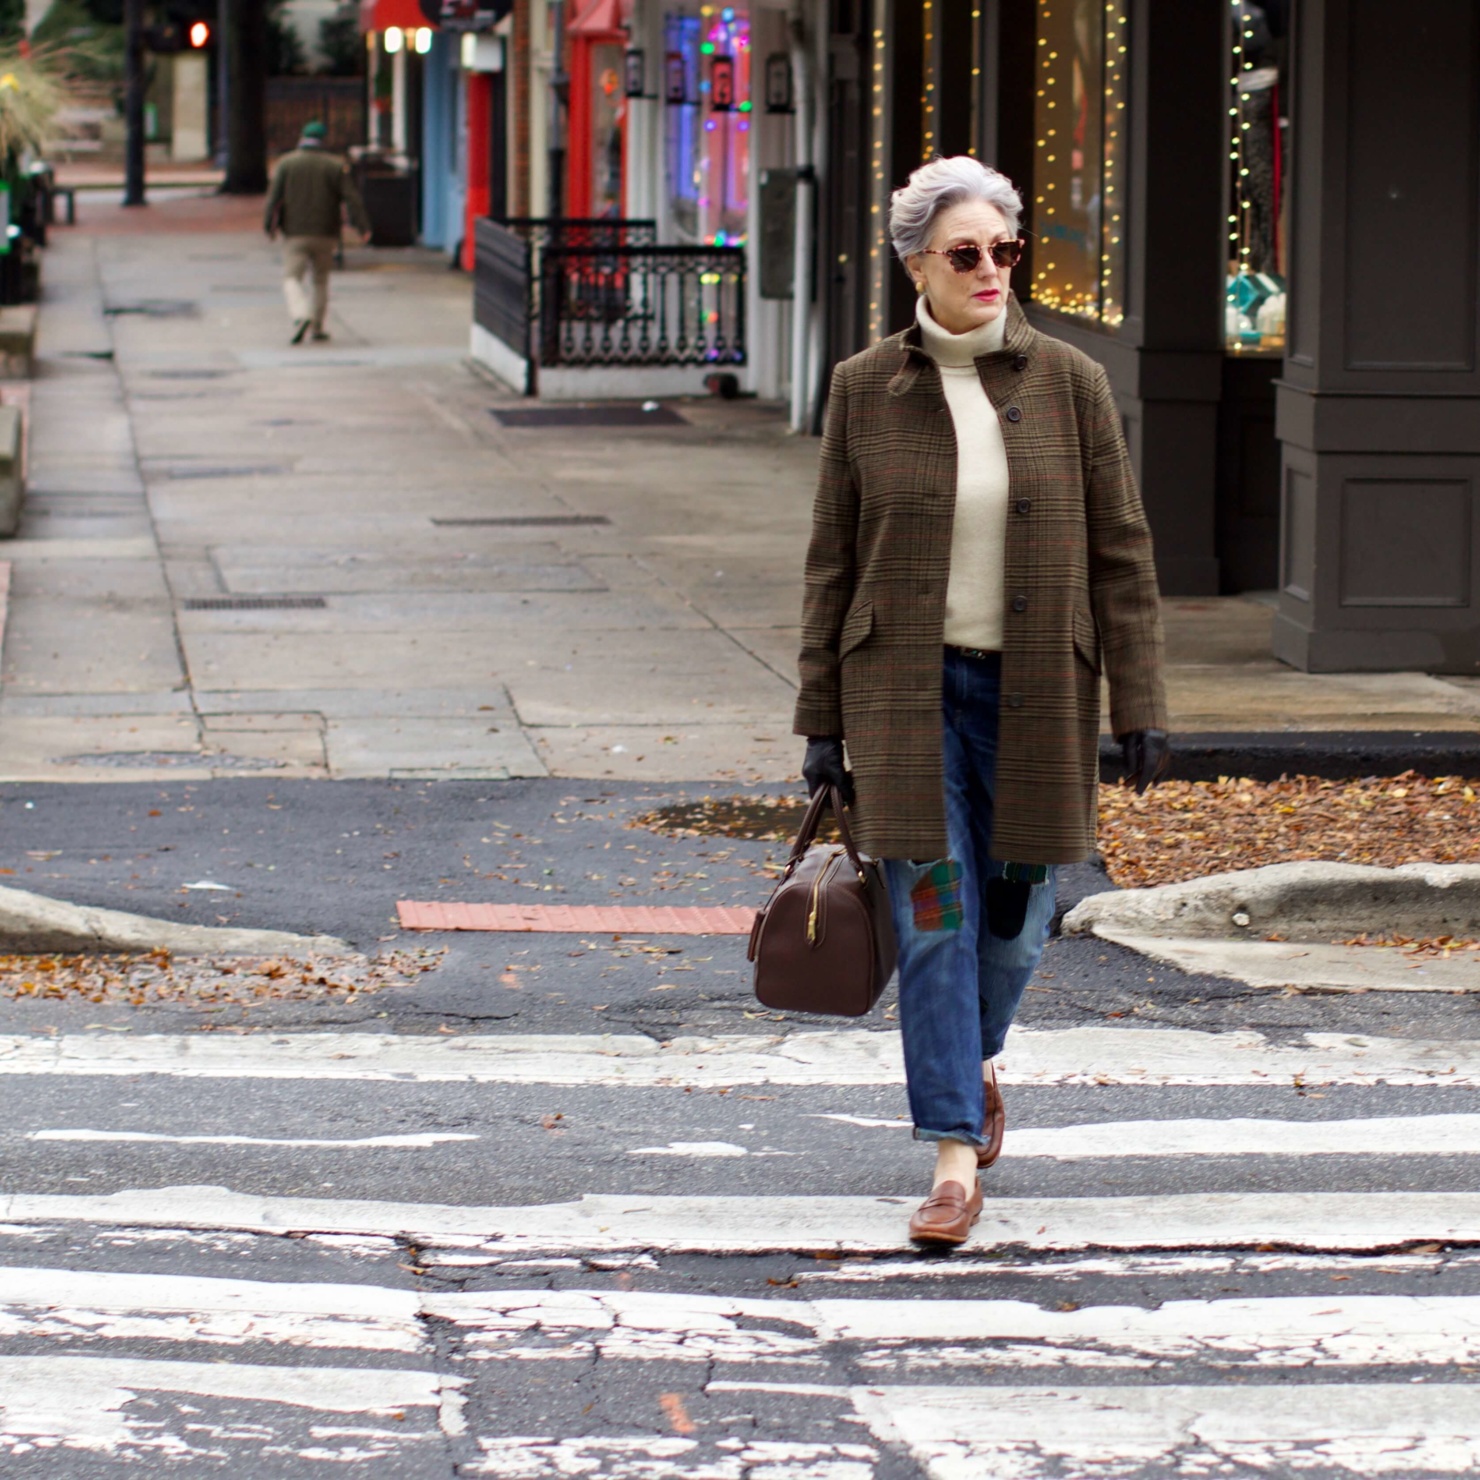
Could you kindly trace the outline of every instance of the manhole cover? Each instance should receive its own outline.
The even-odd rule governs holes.
[[[662,425],[688,425],[687,419],[670,407],[654,404],[650,411],[639,405],[556,406],[510,409],[490,408],[492,415],[504,426],[512,428],[571,427],[624,427]]]
[[[288,763],[280,759],[256,757],[242,757],[219,752],[205,753],[197,751],[139,751],[72,754],[53,758],[56,765],[139,769],[204,768],[254,771],[279,769]]]
[[[610,525],[610,520],[606,516],[588,515],[550,515],[543,516],[470,517],[466,518],[431,518],[433,526],[446,527],[577,527]]]
[[[325,609],[327,600],[321,596],[247,596],[243,597],[196,597],[184,598],[183,609],[193,611],[236,610],[311,609]]]

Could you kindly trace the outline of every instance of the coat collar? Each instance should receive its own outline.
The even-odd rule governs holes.
[[[921,372],[927,368],[934,368],[934,362],[924,347],[918,323],[912,322],[910,326],[887,341],[896,347],[899,355],[899,366],[888,387],[889,394],[895,396],[907,394],[914,386]],[[978,357],[975,363],[979,369],[1019,358],[1030,359],[1038,335],[1026,318],[1016,296],[1011,293],[1007,305],[1008,318],[1004,344],[1001,350]]]

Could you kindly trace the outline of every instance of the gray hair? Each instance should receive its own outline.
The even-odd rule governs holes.
[[[933,159],[912,172],[906,185],[892,193],[888,226],[894,251],[901,261],[928,248],[940,212],[972,200],[991,205],[1003,214],[1008,231],[1016,238],[1023,209],[1022,197],[1005,175],[967,155]]]

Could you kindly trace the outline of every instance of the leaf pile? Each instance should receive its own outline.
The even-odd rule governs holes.
[[[1268,782],[1226,777],[1210,782],[1168,781],[1137,797],[1131,788],[1111,784],[1100,788],[1099,847],[1113,882],[1125,888],[1177,882],[1210,874],[1293,860],[1339,861],[1390,867],[1409,862],[1480,862],[1480,780],[1424,776],[1411,771],[1396,777],[1337,780],[1300,776]],[[727,836],[767,842],[789,841],[797,830],[805,803],[801,797],[707,797],[659,809],[635,820],[632,825],[676,837]]]
[[[1333,861],[1391,867],[1412,862],[1455,863],[1480,862],[1480,782],[1452,777],[1426,777],[1411,771],[1396,777],[1336,780],[1299,776],[1266,783],[1225,777],[1212,782],[1165,782],[1138,798],[1132,789],[1110,785],[1100,790],[1100,850],[1113,882],[1125,888],[1177,882],[1210,874],[1296,860]]]
[[[1446,936],[1421,939],[1385,933],[1372,936],[1364,932],[1358,935],[1335,943],[1345,945],[1396,949],[1409,956],[1426,959],[1449,959],[1455,951],[1480,952],[1480,939]]]
[[[664,807],[634,819],[629,825],[673,837],[687,838],[721,836],[752,841],[791,841],[798,829],[807,804],[805,798],[792,796],[741,796],[723,797],[706,796],[695,801]],[[831,814],[825,817],[821,837],[830,837]]]
[[[165,1003],[248,1007],[269,1002],[316,1000],[352,1004],[360,994],[406,984],[440,964],[441,950],[426,949],[327,959],[272,957],[174,957],[164,950],[144,955],[0,955],[0,994],[13,1000],[79,1000],[99,1004],[143,1006]]]

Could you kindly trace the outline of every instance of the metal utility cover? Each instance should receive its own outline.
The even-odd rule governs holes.
[[[639,405],[612,404],[587,406],[552,406],[514,409],[490,408],[491,414],[504,426],[512,428],[575,427],[623,427],[661,425],[688,425],[687,419],[671,408],[660,405],[651,410],[645,410]]]
[[[327,603],[323,596],[249,596],[245,597],[198,597],[186,598],[183,603],[184,609],[192,611],[234,610],[302,609],[325,609]]]

